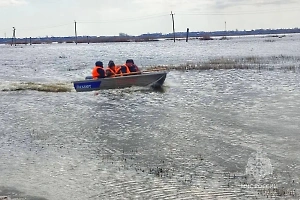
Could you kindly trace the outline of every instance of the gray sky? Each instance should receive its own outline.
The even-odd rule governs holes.
[[[172,23],[170,12],[173,11],[175,20],[175,30],[185,32],[187,27],[192,31],[216,31],[225,29],[225,20],[227,30],[247,30],[263,28],[289,28],[300,27],[300,0],[0,0],[0,37],[11,37],[12,33],[12,27],[16,27],[16,37],[69,36],[74,35],[74,22],[76,19],[78,35],[118,35],[120,32],[132,35],[139,35],[145,33],[153,33],[155,32],[168,33],[172,32]]]

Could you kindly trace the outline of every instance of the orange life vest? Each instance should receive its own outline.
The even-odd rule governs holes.
[[[130,71],[127,65],[125,64],[120,66],[119,66],[116,71],[116,74],[122,74],[120,75],[130,73]]]
[[[106,70],[106,74],[110,77],[114,77],[116,74],[116,67],[111,67],[113,68],[108,67]]]
[[[117,74],[119,72],[121,65],[115,65],[115,73]]]
[[[93,79],[101,78],[105,78],[105,72],[103,68],[98,66],[95,66],[92,71],[92,75]],[[102,69],[100,70],[104,72],[101,74],[98,73],[98,69]]]

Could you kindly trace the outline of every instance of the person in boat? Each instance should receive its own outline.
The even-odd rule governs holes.
[[[126,63],[120,66],[117,70],[117,74],[121,74],[122,75],[124,74],[129,75],[129,73],[133,73],[134,71],[134,74],[140,73],[140,72],[139,68],[135,65],[133,60],[132,59],[128,59],[127,61],[126,59]]]
[[[116,74],[123,75],[127,75],[131,72],[130,71],[127,65],[125,64],[123,65],[122,65],[118,67],[117,66],[116,73]]]
[[[105,70],[107,78],[108,77],[114,77],[116,74],[117,67],[115,65],[114,61],[110,60],[108,64],[108,66],[106,70]]]
[[[140,71],[138,67],[137,66],[136,64],[135,66],[133,59],[127,59],[125,64],[128,68],[130,72],[134,72],[139,73]]]
[[[95,64],[95,66],[92,71],[92,78],[94,79],[101,78],[105,78],[106,74],[104,69],[103,68],[103,63],[101,61],[97,61]]]

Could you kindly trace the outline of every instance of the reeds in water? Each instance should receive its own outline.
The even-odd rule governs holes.
[[[213,70],[244,69],[268,70],[276,70],[276,69],[288,71],[292,71],[294,72],[299,71],[300,65],[299,66],[300,57],[292,56],[278,55],[280,56],[263,57],[257,56],[253,56],[233,58],[228,58],[224,57],[214,58],[204,61],[194,62],[188,62],[184,64],[174,65],[169,65],[157,66],[147,67],[147,70],[151,70],[156,69],[163,68],[167,70],[177,70],[181,71],[192,70]]]

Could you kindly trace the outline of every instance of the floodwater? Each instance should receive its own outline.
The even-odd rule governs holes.
[[[101,199],[278,199],[300,199],[300,152],[299,148],[300,134],[300,36],[296,34],[282,37],[236,37],[225,40],[202,41],[196,40],[171,42],[167,41],[137,43],[69,44],[0,46],[0,198],[40,200]],[[82,79],[89,74],[95,61],[101,60],[106,64],[111,58],[117,63],[122,63],[128,58],[133,58],[142,69],[153,66],[161,66],[172,68],[169,72],[163,88],[159,91],[137,87],[104,91],[76,93],[70,81]],[[201,66],[215,63],[220,69],[224,65],[248,65],[247,69],[200,70]],[[200,66],[193,70],[186,70],[189,65]]]

